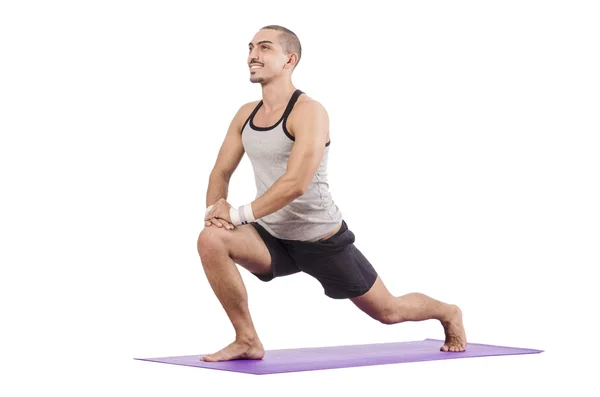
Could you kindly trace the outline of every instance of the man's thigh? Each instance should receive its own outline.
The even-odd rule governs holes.
[[[377,277],[377,272],[355,245],[355,236],[344,220],[342,226],[336,234],[325,240],[314,242],[294,242],[292,248],[294,259],[301,270],[315,278],[321,283],[327,296],[336,299],[354,298],[363,294],[369,290],[375,282]]]
[[[209,244],[220,243],[224,244],[227,249],[232,260],[252,273],[259,274],[269,274],[272,270],[272,260],[268,248],[259,234],[251,224],[235,226],[233,230],[228,230],[224,228],[213,225],[205,227],[200,234],[198,241],[199,246],[202,244]]]

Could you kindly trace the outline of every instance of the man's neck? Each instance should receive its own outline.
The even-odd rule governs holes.
[[[273,83],[262,86],[262,97],[264,110],[268,113],[271,111],[280,109],[282,107],[286,106],[296,89],[290,81],[283,83]]]

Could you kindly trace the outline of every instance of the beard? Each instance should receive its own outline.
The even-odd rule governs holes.
[[[251,76],[250,78],[250,82],[255,83],[260,83],[264,82],[264,78],[263,77],[259,77]]]

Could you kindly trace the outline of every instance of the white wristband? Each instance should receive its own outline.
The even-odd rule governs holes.
[[[205,221],[206,219],[206,218],[211,209],[212,209],[213,205],[212,205],[208,207],[207,207],[205,211]]]
[[[242,225],[257,221],[254,216],[251,204],[247,204],[243,206],[238,208],[233,208],[235,207],[230,208],[230,213],[231,223],[235,226]]]

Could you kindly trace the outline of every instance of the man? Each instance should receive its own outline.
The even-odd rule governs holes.
[[[291,76],[301,57],[300,42],[294,33],[282,26],[270,25],[259,30],[249,44],[248,64],[251,82],[262,84],[262,100],[243,104],[232,120],[209,179],[205,225],[198,238],[198,250],[204,270],[211,286],[226,312],[236,332],[236,341],[217,352],[203,357],[203,361],[220,361],[236,359],[263,359],[264,351],[249,313],[246,290],[236,263],[265,281],[303,271],[316,278],[322,285],[327,296],[336,299],[348,299],[371,317],[385,324],[436,319],[443,325],[446,337],[441,350],[447,352],[459,352],[467,349],[461,311],[457,306],[444,303],[419,293],[412,293],[398,297],[391,295],[369,262],[354,245],[355,237],[348,227],[328,190],[327,173],[327,159],[330,142],[328,114],[321,104],[293,86]],[[226,201],[229,181],[245,152],[253,165],[257,191],[256,200],[236,209]]]

